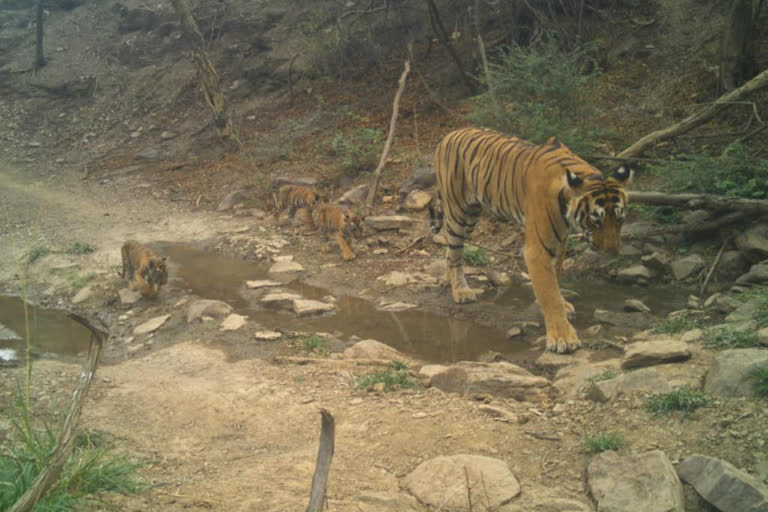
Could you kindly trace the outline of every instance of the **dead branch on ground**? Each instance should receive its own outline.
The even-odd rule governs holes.
[[[727,211],[738,212],[748,215],[768,215],[768,201],[752,199],[731,198],[708,194],[694,194],[690,193],[676,194],[670,194],[659,192],[629,191],[629,198],[631,202],[654,205],[683,206],[689,209],[704,209],[719,212]]]
[[[742,86],[723,95],[702,110],[669,127],[655,131],[643,137],[616,156],[623,157],[632,157],[637,156],[656,143],[666,140],[687,132],[709,120],[733,103],[738,101],[747,96],[768,86],[768,71],[767,69]]]
[[[321,432],[315,470],[312,481],[310,500],[306,512],[321,512],[324,506],[331,460],[334,452],[335,432],[335,420],[331,413],[324,409],[321,409]]]
[[[395,128],[398,115],[400,99],[404,90],[407,76],[410,70],[410,60],[405,60],[404,69],[400,77],[398,84],[398,88],[393,101],[393,110],[390,123],[389,131],[380,160],[375,170],[371,185],[368,194],[366,202],[366,207],[367,215],[370,215],[373,209],[373,205],[375,196],[381,176],[382,171],[386,161],[394,135]]]
[[[703,297],[706,291],[707,286],[711,278],[719,263],[724,251],[726,247],[730,242],[733,237],[731,235],[723,242],[703,282],[701,286],[699,296]]]
[[[67,313],[69,317],[91,330],[91,340],[87,359],[72,397],[72,402],[57,439],[57,444],[50,456],[48,463],[21,498],[7,512],[26,512],[32,510],[37,502],[59,478],[62,469],[70,454],[75,437],[75,431],[93,376],[98,365],[99,358],[104,342],[108,337],[107,329],[102,325],[95,325],[92,321],[73,313]]]

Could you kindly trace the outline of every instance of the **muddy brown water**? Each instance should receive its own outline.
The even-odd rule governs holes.
[[[520,361],[538,355],[539,348],[532,349],[531,340],[540,334],[507,339],[505,331],[477,324],[470,321],[418,310],[387,312],[378,310],[372,302],[353,296],[337,296],[337,314],[311,318],[298,318],[292,313],[263,310],[240,295],[245,280],[278,279],[267,273],[267,266],[183,245],[164,243],[155,246],[158,251],[168,256],[172,266],[172,277],[178,285],[201,297],[222,300],[264,327],[298,331],[339,332],[346,336],[376,339],[418,359],[433,362],[451,362],[461,360],[472,360],[489,351],[499,352],[510,360]],[[575,301],[580,312],[575,325],[580,329],[595,323],[591,316],[595,308],[620,310],[624,300],[629,297],[642,299],[659,315],[684,306],[687,292],[671,288],[633,288],[613,283],[574,279],[564,282],[564,286],[580,294]],[[514,314],[532,308],[533,296],[531,291],[521,286],[512,286],[495,297],[484,300],[506,307],[510,312],[510,322],[525,315]],[[307,298],[319,300],[330,294],[328,290],[310,285],[299,280],[291,280],[282,288],[296,292]],[[448,293],[446,289],[435,289],[435,293]]]
[[[63,311],[28,305],[27,312],[31,347],[38,353],[52,353],[66,355],[76,355],[88,350],[90,342],[90,333],[87,328],[71,319]],[[26,342],[26,325],[23,300],[18,297],[0,296],[0,324],[5,326],[8,330],[18,335],[19,339],[1,339],[14,337],[9,335],[0,337],[0,349],[5,354],[12,355],[11,351],[19,357],[24,353]]]

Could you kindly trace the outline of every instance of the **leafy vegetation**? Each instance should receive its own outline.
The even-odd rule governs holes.
[[[753,156],[740,142],[734,142],[726,147],[719,155],[713,156],[702,154],[686,154],[678,155],[663,164],[651,167],[650,171],[660,177],[663,183],[663,189],[670,192],[683,192],[710,193],[732,197],[753,198],[768,198],[768,160]]]
[[[359,389],[373,390],[379,387],[384,391],[393,391],[399,389],[413,388],[415,383],[408,373],[409,369],[407,365],[400,361],[391,361],[385,371],[377,371],[364,375],[357,380],[355,387]]]
[[[706,346],[714,349],[747,348],[757,346],[757,337],[755,331],[737,330],[725,328],[714,328],[707,331],[704,340]]]
[[[671,206],[656,206],[640,204],[633,204],[631,207],[631,211],[635,213],[638,217],[656,222],[662,224],[676,224],[682,222],[682,218],[679,208]]]
[[[95,273],[91,272],[84,274],[80,274],[73,270],[68,270],[63,273],[62,277],[68,282],[69,286],[75,289],[79,289],[83,288],[92,280],[96,277]]]
[[[652,332],[659,334],[678,334],[698,327],[698,321],[693,317],[685,315],[680,315],[682,316],[668,317],[663,319],[652,328]]]
[[[465,246],[463,256],[464,260],[468,265],[477,267],[487,265],[489,261],[486,251],[480,247],[476,247],[467,245]]]
[[[36,246],[31,249],[27,255],[27,263],[30,264],[50,253],[50,248],[43,246]]]
[[[682,420],[687,417],[694,411],[699,408],[708,406],[711,400],[705,395],[699,391],[685,388],[681,388],[665,394],[658,394],[650,397],[647,406],[648,410],[657,415],[669,415],[678,411]]]
[[[354,176],[361,172],[373,170],[378,162],[379,154],[382,145],[383,135],[379,129],[373,128],[358,128],[348,134],[339,133],[331,139],[330,144],[333,154],[340,157],[341,166],[345,173]]]
[[[591,57],[593,50],[591,46],[583,46],[574,50],[564,50],[555,35],[547,35],[538,44],[528,47],[513,45],[503,48],[489,63],[489,77],[482,77],[490,91],[477,96],[472,119],[478,124],[522,137],[536,143],[543,143],[550,137],[555,135],[577,153],[594,149],[598,133],[593,129],[591,103],[585,100],[586,86],[600,74]]]
[[[66,253],[77,255],[86,254],[94,252],[95,248],[91,245],[84,242],[76,241],[67,249]]]
[[[325,337],[314,334],[300,339],[305,350],[309,352],[314,353],[318,355],[325,355],[328,351],[328,343]]]
[[[749,376],[755,383],[756,387],[755,391],[757,396],[765,400],[768,400],[768,364],[764,364],[759,366],[751,371]]]
[[[617,432],[601,432],[592,437],[585,434],[584,443],[587,452],[593,454],[601,453],[607,451],[617,451],[624,447],[626,443],[622,435]]]

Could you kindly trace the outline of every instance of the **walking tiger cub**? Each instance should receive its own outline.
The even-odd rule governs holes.
[[[313,190],[304,186],[287,184],[280,187],[277,193],[273,195],[275,206],[274,217],[276,224],[279,220],[280,213],[290,207],[289,214],[290,218],[294,218],[296,211],[300,208],[305,208],[306,221],[307,227],[312,230],[316,229],[312,215],[312,209],[319,200],[318,194]]]
[[[331,233],[336,233],[336,238],[344,260],[348,261],[354,259],[356,256],[345,239],[345,235],[351,235],[358,237],[362,235],[362,219],[357,215],[348,211],[333,203],[321,203],[315,208],[315,212],[319,226],[324,235]]]
[[[575,310],[561,295],[559,281],[569,232],[572,228],[581,230],[596,249],[608,252],[616,252],[620,244],[620,233],[627,208],[628,197],[624,187],[631,179],[631,170],[622,166],[611,176],[605,176],[597,169],[576,155],[554,137],[539,145],[489,130],[467,128],[448,133],[436,148],[434,160],[438,189],[430,209],[434,232],[444,225],[448,248],[447,256],[448,270],[447,277],[450,282],[454,301],[460,303],[476,301],[476,293],[467,284],[463,270],[463,245],[470,236],[484,209],[498,217],[523,224],[525,233],[524,257],[537,299],[545,319],[547,349],[559,353],[572,352],[580,346],[578,335],[566,316]]]
[[[139,291],[143,297],[150,298],[156,296],[161,286],[166,284],[168,280],[168,275],[166,263],[167,256],[158,256],[149,249],[133,239],[124,243],[122,247],[122,269],[121,278],[127,278],[131,289]]]

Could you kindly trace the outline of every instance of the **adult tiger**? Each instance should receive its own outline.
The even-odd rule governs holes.
[[[524,256],[536,297],[545,319],[547,349],[559,353],[572,352],[580,346],[578,334],[567,318],[575,309],[560,294],[559,282],[568,234],[571,228],[580,228],[595,248],[602,251],[615,252],[620,244],[620,234],[628,201],[624,186],[631,177],[631,171],[625,165],[608,177],[576,155],[554,137],[540,145],[489,130],[467,128],[448,133],[438,145],[433,157],[438,187],[437,195],[430,208],[433,230],[438,231],[445,223],[445,234],[448,244],[448,279],[451,283],[453,299],[457,304],[476,301],[476,291],[469,288],[463,272],[463,242],[469,238],[484,208],[501,219],[522,223],[525,231]]]

